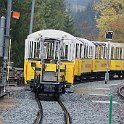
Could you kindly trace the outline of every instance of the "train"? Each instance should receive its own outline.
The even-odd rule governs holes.
[[[49,29],[45,29],[33,33],[27,36],[27,38],[25,41],[25,45],[24,68],[24,76],[25,84],[30,84],[30,87],[32,91],[36,91],[42,93],[46,93],[61,94],[65,93],[65,88],[74,84],[74,79],[80,79],[80,80],[92,78],[96,78],[105,77],[107,71],[109,74],[109,78],[113,78],[116,74],[119,78],[124,77],[124,43],[120,43],[106,42],[94,41],[90,41],[86,39],[78,37],[76,37],[66,32],[59,30]]]

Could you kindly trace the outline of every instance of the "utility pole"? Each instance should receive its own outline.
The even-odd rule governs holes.
[[[31,12],[30,25],[29,34],[31,34],[32,33],[33,25],[34,12],[35,4],[35,0],[32,0],[32,5]]]
[[[6,87],[7,81],[7,69],[8,55],[9,42],[10,38],[10,24],[11,16],[12,4],[12,0],[7,0],[7,9],[6,24],[6,33],[5,38],[4,51],[3,49],[4,53],[3,56],[4,54],[3,59],[3,69],[2,78],[2,82]]]
[[[112,40],[113,36],[113,31],[106,31],[105,37],[108,42],[108,47],[107,60],[106,70],[105,77],[105,83],[106,85],[109,80],[109,68],[110,58],[111,48],[110,44],[110,40]]]

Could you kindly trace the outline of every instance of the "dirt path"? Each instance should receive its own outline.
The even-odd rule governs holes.
[[[0,124],[4,124],[3,119],[0,115]]]
[[[6,96],[2,98],[0,98],[0,112],[10,109],[16,106],[16,102],[13,98]],[[0,114],[0,124],[4,124],[4,119]]]

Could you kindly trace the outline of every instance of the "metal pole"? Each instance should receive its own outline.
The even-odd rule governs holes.
[[[108,41],[108,48],[107,59],[107,63],[106,67],[107,65],[106,70],[105,79],[105,83],[106,85],[109,79],[109,63],[110,55],[109,57],[110,51],[110,41]]]
[[[2,81],[5,87],[7,83],[7,69],[8,55],[9,42],[10,38],[10,26],[11,14],[12,4],[12,0],[8,0],[7,3],[8,3],[7,8],[7,15],[6,19],[7,17],[6,25],[6,29],[5,44],[4,51],[3,66],[3,72]]]
[[[35,0],[32,0],[32,5],[31,12],[30,25],[29,34],[33,33],[32,32],[33,26],[33,22],[34,12],[35,4]]]
[[[61,50],[60,51],[61,47],[61,43],[62,41],[61,39],[58,44],[58,51],[57,49],[58,53],[58,83],[60,83],[60,70],[61,62],[61,58],[60,54]]]
[[[3,50],[4,44],[4,40],[5,26],[5,17],[3,15],[1,18],[0,31],[0,57],[3,57]]]
[[[40,78],[40,82],[44,81],[43,80],[43,73],[44,61],[43,62],[44,56],[44,40],[41,36],[40,41],[40,55],[41,59],[40,57],[41,61],[41,67]]]
[[[109,114],[109,124],[112,124],[112,94],[110,97],[110,101]]]

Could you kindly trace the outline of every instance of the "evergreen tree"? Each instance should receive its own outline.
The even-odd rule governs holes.
[[[65,16],[64,27],[64,31],[65,31],[73,35],[75,35],[74,23],[73,19],[71,15],[71,10],[69,8],[67,11],[66,9]]]
[[[12,11],[16,11],[20,12],[21,15],[19,20],[14,20],[16,19],[11,18],[11,26],[10,37],[12,40],[11,58],[11,62],[12,61],[14,62],[14,66],[23,67],[24,59],[23,61],[24,55],[24,50],[25,40],[29,32],[30,16],[31,6],[32,0],[13,0],[12,7]],[[4,16],[3,15],[6,17],[7,10],[6,12],[7,6],[7,0],[2,0],[2,2],[0,2],[0,16]]]
[[[43,29],[56,29],[65,31],[69,33],[74,34],[73,23],[73,22],[70,12],[69,13],[66,11],[65,2],[64,0],[44,0],[40,1],[42,0],[37,0],[35,9],[34,26],[34,31],[40,30]]]
[[[11,59],[11,61],[14,61],[14,66],[23,67],[24,59],[23,61],[24,56],[25,40],[27,36],[29,33],[30,15],[31,11],[32,0],[13,0],[12,10],[20,12],[20,16],[21,15],[19,20],[16,20],[11,18],[11,32],[10,36],[12,40]],[[36,0],[35,9],[34,20],[33,31],[36,31],[44,29],[56,29],[68,31],[66,28],[67,24],[65,22],[66,20],[68,24],[68,22],[65,18],[65,1],[63,0]],[[7,0],[2,0],[0,3],[0,16],[2,16],[2,15],[6,16],[7,2]],[[72,26],[72,30],[69,27],[70,32],[73,30],[73,25],[70,26]]]

